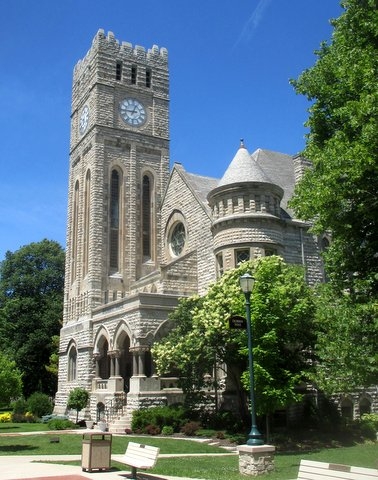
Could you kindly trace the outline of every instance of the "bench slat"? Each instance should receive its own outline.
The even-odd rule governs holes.
[[[346,465],[334,464],[305,460],[301,460],[298,476],[298,480],[319,480],[323,479],[336,480],[378,480],[378,470],[369,468],[348,466]]]
[[[124,456],[122,462],[128,465],[136,468],[147,469],[151,468],[155,466],[160,449],[159,448],[133,442],[129,442]]]

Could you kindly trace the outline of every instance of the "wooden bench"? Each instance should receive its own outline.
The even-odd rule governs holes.
[[[320,480],[324,479],[331,480],[374,480],[378,479],[378,470],[374,469],[336,464],[313,461],[305,460],[301,460],[298,476],[297,480]]]
[[[156,447],[146,445],[132,442],[129,442],[126,450],[125,454],[120,461],[131,467],[132,471],[131,472],[132,476],[129,478],[137,479],[137,469],[143,469],[141,470],[149,469],[154,467],[157,461],[158,456],[160,449]]]

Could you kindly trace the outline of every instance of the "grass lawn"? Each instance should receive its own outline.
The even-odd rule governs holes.
[[[27,435],[22,435],[27,425],[21,424],[0,424],[0,455],[25,455],[68,454],[81,455],[82,431],[74,434],[60,431],[50,431],[45,434],[32,434],[36,429],[31,429]],[[332,448],[315,446],[311,451],[290,453],[278,452],[275,458],[275,472],[264,476],[267,480],[286,480],[296,478],[301,458],[321,461],[374,468],[378,468],[378,443],[374,442],[361,444]],[[160,475],[184,476],[191,478],[201,478],[209,480],[245,480],[245,476],[240,475],[238,471],[238,456],[216,456],[198,457],[162,458],[158,461],[156,467],[148,472]],[[112,453],[117,454],[124,453],[129,440],[159,446],[162,454],[225,453],[224,449],[199,442],[172,438],[153,437],[117,436],[112,436]],[[112,468],[118,470],[127,471],[129,467],[113,461]],[[59,443],[50,443],[51,436],[59,437]],[[80,466],[80,461],[74,463]],[[34,424],[39,426],[41,431],[41,424]]]

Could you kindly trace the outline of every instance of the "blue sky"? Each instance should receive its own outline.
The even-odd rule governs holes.
[[[154,45],[167,48],[169,54],[171,89],[171,162],[178,161],[190,172],[221,178],[243,138],[250,153],[259,147],[293,155],[303,149],[308,103],[304,97],[296,95],[288,81],[316,62],[314,52],[323,40],[330,40],[332,29],[328,20],[338,17],[342,11],[338,0],[143,0],[1,0],[0,61],[1,76],[0,89],[0,262],[8,249],[14,251],[24,245],[47,238],[65,245],[71,88],[73,67],[86,53],[98,29],[113,32],[118,40],[150,48]]]

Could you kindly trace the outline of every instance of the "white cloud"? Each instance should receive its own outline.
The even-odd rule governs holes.
[[[251,39],[254,33],[257,29],[262,21],[265,10],[266,10],[271,2],[271,0],[260,0],[245,24],[234,46],[235,47],[242,42],[248,43]]]

